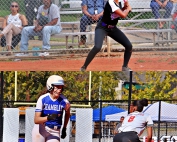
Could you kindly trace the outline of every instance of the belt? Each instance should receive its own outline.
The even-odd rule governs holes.
[[[102,25],[103,26],[107,28],[114,28],[116,26],[114,25],[109,25],[103,22],[101,23]]]
[[[120,133],[132,133],[139,134],[135,131],[123,131],[125,132],[121,131]]]
[[[60,126],[50,125],[45,125],[48,127],[52,129],[57,130],[61,128]]]

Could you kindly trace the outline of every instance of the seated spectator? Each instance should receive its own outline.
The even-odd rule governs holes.
[[[83,14],[85,14],[81,17],[80,24],[80,32],[84,32],[86,31],[86,27],[89,25],[93,24],[99,21],[100,21],[101,18],[103,14],[104,4],[104,0],[82,0],[82,5],[81,3]],[[86,35],[81,35],[81,39],[80,40],[79,45],[84,45],[86,42]]]
[[[25,14],[28,21],[28,26],[33,26],[34,25],[33,21],[35,20],[37,15],[37,11],[40,5],[42,5],[42,0],[24,0],[25,8]],[[34,36],[32,36],[28,38],[31,40],[34,40]],[[42,38],[43,37],[39,37],[40,41]]]
[[[152,7],[152,12],[154,15],[156,19],[160,19],[160,15],[159,10],[162,8],[166,10],[164,15],[163,18],[169,18],[170,16],[173,5],[173,3],[171,1],[167,0],[152,0],[150,4],[151,9]],[[160,29],[163,28],[164,24],[166,23],[164,22],[159,22],[159,27]]]
[[[12,38],[11,50],[12,49],[13,49],[17,46],[21,39],[21,34],[17,34],[19,35],[14,35]],[[6,39],[4,35],[1,39],[1,45],[2,47],[6,47]]]
[[[19,14],[19,4],[16,2],[12,2],[10,7],[11,13],[10,15],[6,16],[2,26],[3,30],[0,35],[0,39],[1,38],[4,36],[5,36],[6,42],[6,44],[8,51],[11,51],[12,41],[13,36],[20,34],[23,28],[23,26],[26,26],[27,25],[27,21],[25,16],[21,14]],[[11,52],[10,52],[6,55],[10,55],[13,53]]]
[[[175,30],[177,34],[177,0],[173,0],[173,8],[171,12],[172,20],[173,18],[173,23],[171,27],[171,28]]]
[[[59,9],[57,5],[52,3],[51,0],[43,0],[43,5],[42,5],[38,8],[38,12],[37,16],[36,25],[34,26],[30,26],[23,28],[22,32],[20,50],[23,51],[27,51],[28,49],[28,43],[29,37],[34,36],[42,36],[43,38],[43,42],[42,49],[47,51],[48,50],[51,48],[50,43],[50,36],[53,34],[57,34],[61,32],[62,28],[61,29],[60,18]],[[40,53],[39,56],[47,56],[50,54],[47,52],[43,52],[45,53]],[[20,54],[16,54],[16,56],[28,56],[28,54],[22,53],[18,53]]]
[[[121,126],[125,117],[123,116],[121,116],[120,121],[116,126],[114,130],[114,134],[115,136],[118,132],[118,130]]]

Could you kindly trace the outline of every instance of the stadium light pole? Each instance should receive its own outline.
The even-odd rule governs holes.
[[[128,104],[128,115],[130,112],[130,107],[131,101],[132,87],[132,71],[130,71],[129,85],[129,91]]]
[[[4,80],[3,75],[3,71],[1,71],[0,78],[0,84],[1,88],[0,97],[1,104],[0,102],[0,142],[2,142],[3,132],[3,96],[4,98],[3,94],[4,96],[3,92]]]
[[[161,116],[161,101],[159,101],[159,105],[158,116],[158,128],[157,141],[160,141],[160,124],[161,118],[160,120]]]

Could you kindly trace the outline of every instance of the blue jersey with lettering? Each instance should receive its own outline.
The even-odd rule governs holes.
[[[46,122],[45,123],[46,126],[51,127],[58,126],[56,127],[60,128],[62,124],[62,120],[63,110],[66,106],[67,103],[69,103],[65,96],[64,97],[61,93],[58,99],[57,100],[53,100],[50,95],[50,93],[47,93],[39,97],[38,102],[37,100],[36,108],[35,112],[41,112],[43,117],[46,116],[48,116],[50,114],[58,114],[58,116],[55,120],[51,120]]]

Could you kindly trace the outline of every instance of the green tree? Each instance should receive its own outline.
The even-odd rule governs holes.
[[[65,86],[64,95],[71,101],[88,101],[89,99],[89,72],[72,72],[66,71],[68,72],[58,71],[37,71],[33,72],[25,71],[18,71],[17,74],[17,101],[37,101],[38,97],[46,92],[46,82],[49,76],[55,74],[59,75],[63,77],[65,82]],[[121,72],[108,72],[104,71],[106,72],[91,72],[91,100],[100,100],[98,99],[107,100],[114,100],[116,96],[115,87],[117,87],[119,80],[123,78],[126,79],[126,75]],[[15,72],[13,71],[11,72],[5,72],[4,74],[5,78],[5,85],[4,89],[5,95],[5,100],[15,100],[15,90],[14,92],[15,86]],[[88,102],[85,103],[88,104]]]
[[[152,71],[148,71],[146,72],[135,72],[133,75],[136,81],[141,87],[138,90],[134,85],[132,88],[132,99],[137,99],[146,98],[150,100],[156,99],[161,100],[165,100],[172,99],[173,94],[176,92],[177,80],[177,76],[176,72],[162,72]],[[124,93],[123,97],[124,99],[128,99],[128,90],[124,88],[125,95]]]
[[[15,72],[5,72],[3,73],[4,77],[4,88],[3,86],[4,94],[4,100],[13,101],[14,100],[14,96],[15,82],[14,77],[15,79]]]
[[[95,100],[100,100],[98,99],[105,100],[114,100],[116,94],[115,90],[115,86],[116,88],[118,84],[118,81],[113,72],[109,72],[109,71],[107,72],[93,72],[92,81],[92,99]]]
[[[40,72],[36,71],[38,72],[18,72],[18,79],[17,77],[18,81],[17,83],[18,85],[18,91],[17,89],[18,96],[18,100],[24,101],[28,100],[26,101],[36,101],[41,94],[41,93],[45,91],[46,89],[45,90],[46,82],[47,78],[53,73],[51,72]]]

